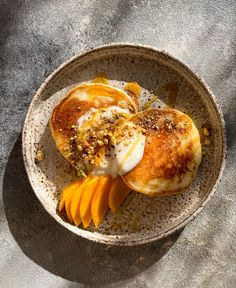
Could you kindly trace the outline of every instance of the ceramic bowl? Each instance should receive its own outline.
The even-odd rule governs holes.
[[[162,51],[149,47],[122,43],[102,46],[74,57],[64,63],[47,78],[33,98],[26,117],[23,130],[23,156],[27,173],[34,192],[44,207],[56,221],[77,235],[95,241],[112,245],[137,245],[147,243],[161,238],[183,227],[197,215],[211,198],[220,180],[224,166],[226,153],[224,120],[219,106],[211,91],[206,86],[183,62]],[[61,188],[71,180],[68,163],[62,157],[56,148],[50,132],[48,122],[53,108],[71,87],[79,83],[93,79],[100,73],[106,73],[112,85],[122,88],[126,82],[135,81],[142,86],[141,101],[142,106],[153,94],[158,94],[159,100],[151,106],[159,106],[163,103],[173,106],[189,115],[195,123],[201,134],[202,127],[206,127],[211,132],[207,140],[202,136],[203,159],[196,178],[189,189],[181,194],[173,196],[166,196],[151,198],[140,193],[132,192],[115,215],[109,211],[100,227],[96,228],[92,226],[86,230],[73,226],[55,212]],[[35,164],[35,155],[38,147],[44,151],[45,157],[43,161]],[[170,87],[175,87],[171,91]]]

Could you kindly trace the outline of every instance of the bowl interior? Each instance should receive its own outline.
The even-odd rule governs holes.
[[[25,123],[23,137],[23,149],[25,164],[30,181],[37,196],[48,212],[59,222],[74,233],[95,241],[111,244],[122,245],[135,245],[150,242],[166,235],[183,226],[195,216],[213,193],[214,188],[221,171],[224,154],[224,134],[222,117],[210,93],[194,74],[180,62],[162,52],[149,48],[127,45],[113,45],[94,50],[76,57],[64,64],[46,80],[32,101]],[[109,211],[102,225],[97,229],[92,226],[87,230],[73,226],[60,217],[56,212],[57,203],[61,188],[73,178],[70,172],[69,166],[57,150],[50,133],[48,122],[53,108],[57,103],[73,85],[94,79],[98,73],[106,73],[112,85],[122,88],[126,82],[135,81],[142,86],[141,106],[154,95],[158,95],[159,99],[152,107],[162,106],[162,100],[165,104],[173,106],[189,115],[193,120],[201,133],[203,127],[207,127],[210,132],[210,143],[206,145],[202,136],[203,158],[196,179],[188,190],[181,194],[174,196],[166,196],[151,198],[139,193],[132,192],[117,213],[114,215]],[[45,154],[45,159],[39,163],[35,165],[35,155],[38,144]]]

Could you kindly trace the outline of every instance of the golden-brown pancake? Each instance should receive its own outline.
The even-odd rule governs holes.
[[[74,163],[74,155],[72,152],[71,139],[74,135],[74,131],[73,128],[76,124],[78,119],[91,108],[105,108],[111,106],[118,106],[122,108],[127,109],[132,113],[137,113],[137,106],[127,94],[121,90],[108,85],[103,84],[99,83],[86,83],[80,85],[69,91],[67,95],[62,100],[54,109],[51,117],[50,124],[52,135],[55,141],[57,147],[64,157],[73,165]]]
[[[192,120],[186,115],[178,110],[170,109],[150,109],[141,112],[133,116],[130,120],[146,129],[146,137],[144,153],[143,157],[136,167],[122,177],[127,185],[134,190],[152,196],[174,194],[184,190],[191,184],[201,160],[201,147],[199,134],[197,129]]]

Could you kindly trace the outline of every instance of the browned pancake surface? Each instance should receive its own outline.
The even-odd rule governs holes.
[[[51,117],[50,124],[53,138],[54,138],[57,147],[64,157],[73,164],[73,156],[71,143],[71,139],[74,135],[73,125],[76,125],[78,118],[88,111],[91,107],[98,108],[105,108],[109,106],[120,106],[124,105],[124,108],[129,108],[131,111],[136,112],[137,108],[135,104],[130,97],[120,90],[110,86],[98,83],[87,83],[76,87],[70,91],[66,96],[54,109]]]
[[[181,191],[190,185],[199,164],[201,157],[201,150],[199,134],[195,126],[190,118],[179,111],[172,109],[151,109],[138,113],[130,120],[146,129],[146,138],[144,156],[137,166],[124,176],[126,183],[133,189],[150,195],[171,194]]]

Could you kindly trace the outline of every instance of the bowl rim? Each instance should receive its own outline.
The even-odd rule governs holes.
[[[48,76],[43,82],[31,100],[23,125],[22,134],[22,151],[23,159],[27,175],[31,186],[36,196],[46,211],[60,224],[71,232],[84,238],[97,242],[110,245],[129,246],[136,246],[146,244],[163,238],[179,230],[195,218],[202,210],[210,200],[214,194],[221,180],[225,166],[227,153],[226,140],[226,134],[225,123],[222,111],[213,93],[209,87],[201,77],[196,72],[191,70],[186,63],[177,57],[172,55],[164,50],[160,50],[153,46],[127,42],[115,42],[84,50],[80,53],[73,56],[65,61]],[[56,217],[47,209],[34,188],[33,182],[31,178],[31,174],[28,163],[27,154],[27,145],[25,140],[27,132],[27,124],[30,118],[32,110],[40,97],[42,93],[52,79],[63,69],[74,61],[93,53],[112,48],[112,49],[131,48],[144,50],[159,54],[172,60],[192,76],[200,85],[209,97],[215,109],[220,127],[220,131],[222,139],[221,157],[220,162],[221,164],[218,171],[218,175],[210,191],[202,201],[199,207],[195,210],[185,219],[171,228],[158,235],[153,235],[139,238],[135,240],[124,238],[118,238],[113,235],[105,235],[80,229],[77,230],[84,233],[77,233],[68,227],[68,224],[61,221]]]

